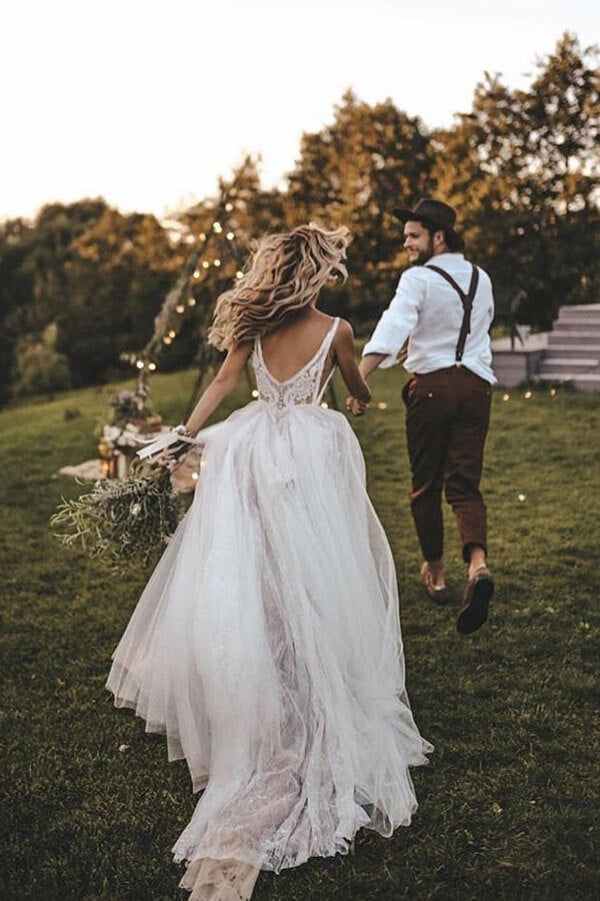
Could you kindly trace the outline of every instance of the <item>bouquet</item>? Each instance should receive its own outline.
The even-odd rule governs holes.
[[[170,472],[167,467],[145,465],[138,468],[132,476],[124,479],[109,479],[96,481],[91,491],[73,500],[63,500],[49,522],[60,530],[56,535],[65,546],[80,545],[91,557],[107,563],[114,569],[119,569],[124,564],[134,560],[146,564],[162,550],[176,529],[182,514],[180,503],[172,488]]]
[[[132,475],[123,479],[96,480],[92,490],[73,500],[63,500],[50,520],[51,526],[63,529],[55,535],[66,546],[80,545],[93,558],[100,559],[116,569],[133,560],[146,564],[163,549],[177,527],[182,515],[182,507],[178,494],[193,490],[199,476],[201,445],[187,433],[183,426],[179,426],[144,446],[137,454],[143,462],[135,463]]]

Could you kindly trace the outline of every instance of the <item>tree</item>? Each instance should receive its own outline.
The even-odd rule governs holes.
[[[345,289],[329,292],[330,308],[337,312],[350,308],[355,316],[374,319],[388,303],[402,263],[401,256],[402,228],[391,212],[393,206],[412,204],[426,191],[433,162],[429,137],[419,119],[410,117],[396,108],[391,99],[372,106],[357,99],[352,91],[347,91],[336,109],[333,123],[317,133],[303,134],[299,161],[288,178],[288,188],[285,200],[288,226],[316,218],[326,225],[346,224],[354,236],[349,252],[351,278]]]
[[[15,380],[14,391],[16,395],[26,395],[51,392],[68,388],[71,382],[68,361],[66,357],[56,351],[55,346],[57,334],[56,324],[52,323],[44,329],[41,339],[32,341],[26,338],[21,338],[18,343],[15,361]]]
[[[582,49],[576,37],[565,32],[553,53],[537,62],[538,73],[528,90],[510,90],[498,75],[487,74],[475,91],[472,112],[458,116],[455,127],[435,135],[440,150],[433,172],[438,194],[459,209],[470,253],[490,269],[499,282],[519,282],[529,291],[529,318],[534,324],[549,328],[560,304],[585,302],[597,299],[600,286],[599,202],[600,198],[600,70],[593,65],[598,56],[595,48]]]

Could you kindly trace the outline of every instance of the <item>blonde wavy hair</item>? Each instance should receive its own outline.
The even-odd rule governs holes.
[[[253,247],[249,265],[241,278],[233,288],[223,293],[218,299],[211,328],[208,334],[208,342],[221,350],[247,342],[274,330],[288,317],[313,303],[327,280],[338,274],[345,280],[348,274],[344,262],[351,233],[344,225],[330,231],[312,222],[287,232],[268,235],[256,242]]]

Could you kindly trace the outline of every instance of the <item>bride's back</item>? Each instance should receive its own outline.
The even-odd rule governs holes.
[[[271,375],[279,381],[285,381],[293,376],[307,364],[318,351],[328,331],[332,326],[333,318],[311,307],[286,321],[276,330],[264,336],[261,340],[264,361]]]

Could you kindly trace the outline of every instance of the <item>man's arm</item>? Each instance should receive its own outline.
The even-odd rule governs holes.
[[[399,281],[396,292],[389,306],[382,315],[371,337],[363,350],[363,359],[361,363],[361,372],[365,378],[374,369],[380,366],[386,368],[395,365],[401,361],[401,350],[418,321],[422,302],[425,295],[425,282],[419,268],[405,270]]]
[[[381,364],[386,358],[386,354],[378,353],[368,353],[362,357],[359,366],[359,370],[363,378],[366,380],[369,374]]]

